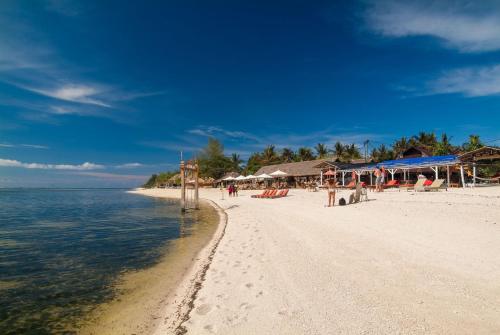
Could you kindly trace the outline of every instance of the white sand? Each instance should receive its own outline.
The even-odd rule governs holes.
[[[188,318],[183,324],[189,334],[490,334],[500,334],[500,187],[424,193],[388,191],[381,194],[368,193],[371,201],[349,206],[326,208],[326,192],[313,193],[292,189],[288,198],[274,200],[249,198],[256,191],[240,192],[240,197],[221,200],[220,190],[201,190],[201,196],[219,204],[228,214],[228,224]],[[180,190],[144,190],[139,193],[154,196],[177,197]],[[161,325],[155,334],[171,334],[172,330]],[[348,191],[341,191],[338,196],[348,196]]]

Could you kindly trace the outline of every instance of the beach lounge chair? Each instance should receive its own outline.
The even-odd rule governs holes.
[[[399,187],[400,185],[398,180],[391,180],[389,181],[385,184],[383,186],[384,188]]]
[[[275,196],[276,196],[276,195],[278,192],[278,190],[276,189],[272,190],[271,189],[271,193],[270,191],[267,195],[264,196],[259,197],[261,198],[271,198]]]
[[[287,195],[289,190],[287,189],[283,189],[285,190],[282,190],[277,194],[274,196],[269,197],[272,198],[272,199],[286,197]]]
[[[427,191],[437,191],[442,188],[445,188],[447,191],[447,189],[444,185],[444,179],[437,179],[429,186],[424,186],[424,190]]]
[[[254,195],[250,196],[253,198],[260,198],[264,196],[266,196],[272,191],[270,190],[265,190],[262,194]]]
[[[424,179],[422,178],[423,179],[418,179],[416,183],[412,185],[412,184],[401,185],[400,187],[400,191],[403,190],[409,191],[410,190],[415,190],[415,188],[419,188],[424,186],[424,182],[428,179]]]

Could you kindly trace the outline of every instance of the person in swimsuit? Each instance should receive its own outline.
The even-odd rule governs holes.
[[[376,176],[375,187],[376,185],[375,191],[378,192],[380,191],[381,183],[380,184],[381,178],[381,174],[382,174],[379,168],[377,167],[374,171],[374,175]]]
[[[335,202],[336,186],[335,182],[333,179],[329,179],[328,182],[327,188],[328,196],[328,207],[330,207],[334,206]]]

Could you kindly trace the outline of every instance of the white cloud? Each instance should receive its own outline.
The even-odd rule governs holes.
[[[20,147],[38,149],[48,149],[49,147],[44,145],[32,144],[16,144],[4,143],[0,143],[0,147],[13,148],[18,148]]]
[[[394,38],[412,36],[433,36],[443,41],[446,47],[460,50],[462,52],[482,52],[500,50],[500,3],[492,1],[468,1],[464,0],[450,1],[424,1],[370,0],[370,5],[366,13],[366,19],[370,29],[384,36]]]
[[[101,169],[105,167],[102,165],[96,164],[88,162],[78,165],[60,164],[54,164],[32,163],[26,163],[15,160],[5,159],[0,159],[0,167],[15,167],[31,169],[45,169],[49,170],[51,169],[58,170],[90,170]]]
[[[244,139],[253,141],[257,141],[260,139],[252,134],[247,132],[223,129],[222,127],[216,126],[209,126],[201,125],[197,127],[186,131],[191,134],[208,137],[224,137],[228,138],[239,139],[239,140]]]
[[[496,65],[489,67],[473,67],[451,70],[444,72],[437,78],[427,84],[427,94],[462,94],[468,97],[476,97],[492,95],[500,95],[500,65]]]
[[[49,97],[60,100],[78,103],[87,104],[110,108],[111,106],[110,104],[98,99],[99,98],[95,97],[104,92],[98,88],[87,85],[75,84],[65,84],[57,87],[53,89],[44,89],[28,87],[29,86],[18,85],[18,86],[35,93]]]
[[[117,167],[115,168],[133,168],[142,167],[143,165],[143,164],[135,162],[133,163],[127,163],[115,166]]]

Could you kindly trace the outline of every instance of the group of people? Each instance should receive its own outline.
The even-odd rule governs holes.
[[[238,196],[238,186],[235,184],[229,184],[228,188],[227,188],[229,195],[229,197],[233,197]]]
[[[376,178],[375,185],[375,191],[378,192],[383,192],[384,190],[384,186],[385,178],[387,174],[387,172],[383,166],[382,165],[379,169],[378,165],[374,171],[374,174]]]

